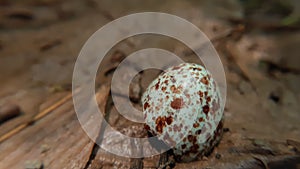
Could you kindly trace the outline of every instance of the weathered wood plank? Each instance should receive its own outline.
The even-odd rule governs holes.
[[[61,109],[57,111],[31,126],[30,126],[16,135],[7,140],[0,145],[1,152],[5,152],[6,153],[1,153],[0,157],[1,161],[1,168],[5,168],[9,167],[13,164],[21,166],[24,165],[25,159],[21,159],[26,153],[32,149],[35,149],[35,153],[39,151],[39,146],[38,148],[39,143],[53,132],[55,136],[57,136],[55,132],[65,123],[69,121],[74,118],[72,113],[66,109],[70,109],[72,105],[69,103],[64,106],[65,109],[59,108]]]
[[[26,161],[33,161],[37,160],[42,162],[45,168],[83,168],[89,159],[94,144],[82,129],[77,119],[77,117],[74,111],[72,100],[70,100],[43,118],[37,121],[9,139],[0,144],[1,155],[0,156],[0,168],[24,168]],[[106,95],[108,95],[109,88],[107,87],[99,91],[97,98],[101,106],[106,100]]]

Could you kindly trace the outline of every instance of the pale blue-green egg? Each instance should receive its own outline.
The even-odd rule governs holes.
[[[142,97],[143,108],[143,112],[145,120],[145,128],[153,134],[173,148],[173,151],[177,160],[185,162],[191,161],[210,152],[214,146],[218,143],[222,135],[223,119],[223,111],[220,106],[222,101],[218,87],[211,75],[203,66],[191,63],[184,63],[177,66],[171,67],[166,70],[153,81],[148,87]]]

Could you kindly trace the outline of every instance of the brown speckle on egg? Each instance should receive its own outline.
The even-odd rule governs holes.
[[[208,82],[207,77],[202,77],[201,80],[202,83],[206,85],[210,84],[209,83],[209,80]]]
[[[197,122],[193,124],[194,129],[195,128],[199,127],[199,122],[198,124]]]
[[[165,117],[163,117],[159,116],[156,120],[155,124],[156,122],[156,130],[158,133],[162,133],[163,132],[163,128],[166,126],[165,123]]]
[[[184,103],[182,98],[175,98],[171,103],[171,107],[174,109],[181,109],[183,107]]]
[[[155,88],[157,91],[159,87],[159,83],[161,82],[158,81],[155,86]]]
[[[173,121],[173,118],[174,117],[170,116],[166,118],[166,121],[169,126]]]
[[[202,107],[203,111],[206,115],[208,114],[209,110],[210,109],[208,105],[206,105]]]
[[[145,110],[150,107],[149,103],[147,102],[145,103],[144,104],[144,110]]]

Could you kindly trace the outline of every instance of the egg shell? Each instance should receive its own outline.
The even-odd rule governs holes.
[[[173,151],[177,160],[184,162],[188,162],[209,153],[220,140],[222,135],[223,121],[223,112],[221,108],[221,96],[218,87],[210,74],[203,66],[192,63],[184,63],[177,66],[171,67],[166,70],[155,79],[148,87],[142,97],[143,109],[143,113],[145,121],[145,128],[159,139],[163,141],[173,148]]]

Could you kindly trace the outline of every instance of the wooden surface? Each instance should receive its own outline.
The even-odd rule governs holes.
[[[291,31],[276,31],[272,33],[267,29],[254,27],[246,23],[236,24],[217,17],[205,17],[199,8],[201,4],[179,1],[153,4],[149,1],[145,1],[145,6],[136,6],[129,3],[122,2],[115,4],[105,1],[88,1],[88,3],[80,1],[68,1],[54,5],[49,1],[42,14],[38,5],[33,7],[28,4],[17,4],[14,8],[2,7],[1,18],[15,12],[29,19],[32,14],[33,20],[15,20],[3,19],[0,23],[4,26],[0,33],[0,105],[16,105],[21,110],[16,117],[7,119],[0,124],[0,169],[14,168],[19,169],[28,168],[34,166],[53,169],[62,168],[86,169],[113,168],[218,168],[232,169],[245,168],[277,169],[281,168],[300,169],[300,127],[299,123],[300,115],[300,92],[299,88],[300,80],[300,67],[295,63],[299,62],[298,51],[299,37],[299,30]],[[172,13],[187,19],[200,28],[212,41],[220,56],[226,73],[228,94],[225,112],[225,132],[221,142],[208,157],[189,163],[176,163],[171,152],[143,159],[131,159],[114,155],[104,151],[91,140],[82,129],[75,113],[70,89],[73,67],[77,56],[83,44],[92,33],[109,21],[129,13],[145,11],[154,10]],[[130,38],[111,49],[103,63],[100,67],[96,82],[97,100],[102,111],[111,125],[123,133],[133,136],[145,136],[142,126],[129,121],[122,117],[112,103],[109,91],[109,85],[114,69],[123,58],[137,50],[150,47],[156,47],[165,49],[175,53],[188,62],[200,62],[187,47],[171,38],[147,35]],[[134,80],[132,87],[138,88],[141,94],[154,77],[158,75],[160,71],[148,70]],[[139,95],[132,93],[133,105],[140,109]],[[101,137],[101,131],[106,131],[105,127],[94,132],[96,136]]]

